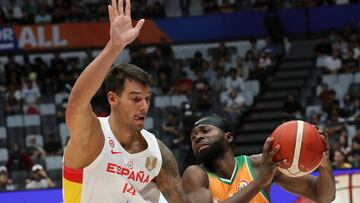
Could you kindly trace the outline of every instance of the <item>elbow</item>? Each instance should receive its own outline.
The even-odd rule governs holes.
[[[329,194],[317,199],[316,202],[323,203],[329,203],[334,201],[336,197],[335,193],[331,193],[333,194]]]
[[[333,202],[335,200],[336,196],[335,194],[334,194],[331,199],[330,201]]]

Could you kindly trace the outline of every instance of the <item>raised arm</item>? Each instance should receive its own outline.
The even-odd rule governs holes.
[[[321,174],[317,177],[311,175],[307,175],[300,177],[292,178],[284,175],[280,173],[274,177],[274,182],[290,192],[301,195],[317,202],[324,203],[332,202],[335,198],[336,189],[335,186],[335,180],[332,171],[331,163],[328,156],[328,152],[324,152],[323,158],[321,163],[318,169]],[[329,146],[328,142],[327,135],[328,134],[320,132],[323,134],[322,137],[327,147],[327,151],[329,150]]]
[[[92,111],[90,101],[100,87],[110,69],[112,64],[125,46],[133,41],[139,34],[139,32],[145,20],[140,20],[135,27],[133,27],[130,15],[130,0],[126,0],[126,8],[124,14],[123,1],[119,0],[117,5],[116,0],[112,0],[112,5],[108,7],[110,26],[110,39],[109,41],[103,50],[84,70],[77,80],[70,94],[67,105],[66,112],[66,121],[70,136],[70,140],[66,150],[68,154],[77,154],[77,160],[70,160],[68,156],[65,153],[65,164],[80,167],[85,164],[88,155],[96,153],[97,148],[102,147],[103,139],[98,132],[99,125],[95,115]],[[74,164],[69,162],[77,162]],[[94,151],[88,151],[89,149]]]

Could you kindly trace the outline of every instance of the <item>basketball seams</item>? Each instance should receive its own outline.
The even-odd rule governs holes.
[[[315,170],[320,165],[322,156],[322,152],[324,147],[318,131],[310,124],[302,120],[298,120],[294,121],[287,122],[283,124],[276,128],[272,135],[275,139],[272,145],[273,149],[277,144],[281,144],[281,148],[274,158],[274,161],[279,161],[283,159],[283,158],[287,158],[288,162],[278,168],[279,171],[290,177],[299,177],[307,174]]]
[[[302,160],[304,163],[303,165],[308,165],[306,166],[312,165],[313,165],[313,164],[317,157],[315,157],[318,153],[318,147],[315,147],[315,151],[313,152],[312,153],[313,156],[309,159],[304,159],[303,161],[300,156],[300,159],[298,160]],[[320,146],[319,140],[317,136],[316,139],[316,146]],[[305,169],[307,170],[302,172],[308,173],[312,171],[310,170],[309,170],[305,167],[303,166],[304,170]],[[306,126],[308,128],[312,126]],[[311,140],[312,143],[315,140]],[[311,138],[314,139],[313,135]],[[299,169],[301,170],[300,166]],[[300,162],[302,161],[298,161]],[[304,127],[305,129],[305,126]]]
[[[292,174],[297,172],[298,170],[299,172],[299,165],[298,167],[299,162],[299,158],[301,153],[302,144],[304,128],[304,122],[302,121],[295,121],[297,122],[297,126],[296,137],[295,146],[292,163],[290,167],[287,170],[292,172]]]

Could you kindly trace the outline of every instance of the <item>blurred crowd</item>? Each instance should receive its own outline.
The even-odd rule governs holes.
[[[324,128],[328,132],[332,148],[332,154],[334,163],[334,167],[341,168],[360,167],[360,77],[358,76],[360,73],[360,20],[356,28],[347,23],[342,30],[331,29],[319,39],[315,49],[317,56],[316,64],[318,76],[318,87],[316,92],[317,98],[317,102],[321,108],[319,112],[314,114],[308,115],[310,120],[317,125]]]
[[[199,1],[189,0],[132,0],[132,17],[136,19],[139,18],[155,18],[176,17],[194,15],[205,15],[223,13],[228,13],[245,10],[258,10],[262,11],[271,10],[292,8],[300,7],[298,8],[326,5],[346,4],[359,2],[359,0],[288,0],[284,1],[276,0],[244,0],[240,1],[230,0],[203,0]],[[67,1],[63,0],[3,0],[1,5],[0,14],[0,23],[19,24],[33,24],[52,23],[75,22],[95,22],[108,20],[107,7],[110,1],[106,0],[71,0]]]
[[[171,107],[163,109],[152,106],[149,114],[156,119],[155,132],[174,153],[182,169],[186,166],[188,160],[192,153],[183,153],[189,151],[189,132],[195,119],[203,115],[214,114],[226,117],[234,126],[238,126],[251,104],[246,93],[245,83],[250,80],[259,82],[261,90],[265,88],[268,81],[284,54],[284,45],[274,38],[279,35],[270,33],[264,46],[259,46],[257,39],[250,39],[251,46],[244,55],[237,53],[236,47],[228,46],[223,42],[219,42],[218,47],[208,50],[207,56],[198,50],[191,59],[177,59],[171,45],[164,39],[154,47],[148,47],[134,42],[129,48],[130,62],[146,70],[154,77],[155,83],[152,88],[155,96],[185,95],[186,99],[179,108]],[[336,97],[337,92],[321,80],[326,75],[355,74],[360,72],[360,49],[359,45],[360,33],[360,24],[355,28],[347,24],[343,31],[331,29],[328,34],[320,39],[316,49],[318,55],[317,64],[319,74],[318,103],[321,107],[320,111],[305,116],[305,106],[291,93],[283,106],[284,117],[300,119],[305,118],[322,128],[326,129],[330,136],[334,166],[338,168],[360,167],[360,105],[359,84],[355,83],[348,86],[347,92],[340,98]],[[51,60],[46,62],[42,57],[31,58],[23,53],[21,62],[16,60],[14,55],[7,55],[7,61],[3,66],[3,75],[5,79],[1,85],[1,93],[5,102],[4,108],[5,116],[18,115],[39,115],[39,104],[54,102],[54,96],[58,94],[68,94],[84,67],[93,60],[92,50],[87,50],[85,58],[73,57],[69,58],[61,57],[61,53],[55,51]],[[49,176],[45,159],[50,156],[62,156],[64,145],[55,131],[52,135],[42,135],[47,138],[41,146],[34,137],[30,137],[26,147],[13,143],[8,144],[9,158],[0,168],[0,190],[9,190],[25,188],[44,188],[58,186],[62,181]],[[21,1],[3,1],[0,13],[0,22],[15,24],[50,23],[92,21],[107,21],[106,0],[65,1],[61,0],[23,0]],[[203,14],[223,13],[249,9],[266,10],[274,7],[284,8],[351,3],[358,1],[318,1],[304,0],[272,1],[250,0],[246,1],[222,0],[205,0],[201,1],[179,0],[179,8],[182,16],[192,15],[190,6],[195,2],[201,3],[201,10]],[[132,0],[133,16],[140,18],[166,18],[169,1]],[[104,91],[102,87],[92,101],[95,113],[99,116],[106,116],[109,111]],[[58,123],[65,123],[65,111],[67,100],[66,95],[56,106],[56,119]],[[355,134],[350,136],[347,127],[349,125],[355,126]]]

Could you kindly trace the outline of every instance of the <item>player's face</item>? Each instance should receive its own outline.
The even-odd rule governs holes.
[[[111,107],[112,105],[112,110],[116,114],[115,116],[119,119],[118,122],[121,122],[127,126],[139,130],[143,128],[146,116],[149,108],[150,102],[151,92],[149,86],[140,83],[136,81],[126,80],[124,86],[123,92],[119,95],[113,94],[113,101],[111,96],[108,95]]]
[[[205,164],[212,160],[217,158],[221,155],[226,151],[227,144],[225,139],[224,132],[220,129],[212,125],[200,125],[192,129],[191,133],[191,137],[192,147],[193,150],[197,160]]]

